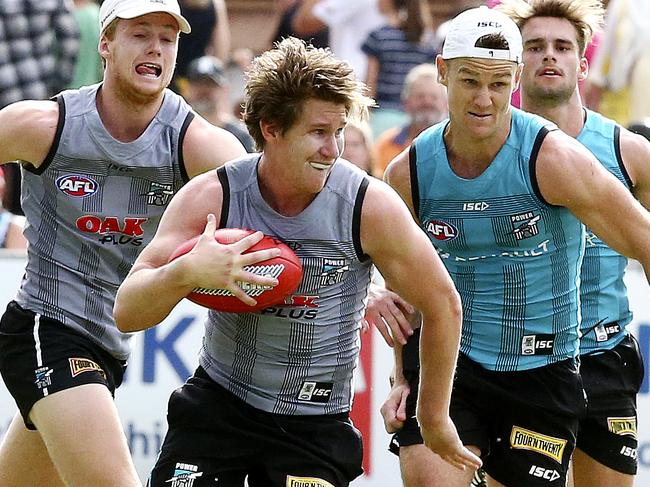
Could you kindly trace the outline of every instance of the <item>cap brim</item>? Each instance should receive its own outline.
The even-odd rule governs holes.
[[[184,33],[189,34],[191,31],[191,27],[188,21],[182,16],[178,14],[162,8],[159,10],[152,10],[150,5],[144,5],[131,8],[119,13],[116,17],[123,19],[131,19],[152,13],[165,13],[170,15],[175,18],[179,26],[179,30]]]

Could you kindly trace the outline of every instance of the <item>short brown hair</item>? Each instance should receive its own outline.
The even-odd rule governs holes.
[[[602,27],[604,20],[604,8],[601,0],[504,0],[496,8],[511,17],[521,30],[529,19],[536,17],[553,17],[565,19],[573,25],[577,34],[577,41],[580,55],[583,56],[587,46],[591,41],[593,34]]]
[[[284,134],[298,119],[304,103],[310,99],[317,99],[344,105],[349,116],[364,119],[367,115],[368,107],[374,102],[365,95],[367,89],[364,84],[356,80],[352,68],[349,64],[334,57],[329,50],[316,48],[296,38],[290,37],[281,41],[272,49],[255,58],[248,73],[245,91],[243,119],[258,149],[263,149],[265,143],[260,126],[262,120],[276,124]]]

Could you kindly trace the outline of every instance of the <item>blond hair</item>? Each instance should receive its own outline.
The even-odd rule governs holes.
[[[367,119],[368,108],[374,102],[365,95],[367,87],[355,78],[352,67],[346,62],[336,59],[329,50],[316,48],[296,38],[290,37],[281,41],[272,49],[255,58],[247,75],[245,90],[243,119],[258,149],[263,149],[265,143],[260,126],[262,120],[273,123],[284,133],[299,119],[304,103],[311,98],[344,105],[348,116],[352,118]]]
[[[496,8],[513,19],[521,30],[529,19],[536,17],[553,17],[565,19],[573,25],[577,34],[577,42],[580,55],[584,55],[587,46],[591,41],[594,33],[601,29],[604,21],[604,8],[601,0],[504,0]]]

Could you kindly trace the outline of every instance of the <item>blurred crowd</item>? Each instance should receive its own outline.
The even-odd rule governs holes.
[[[256,4],[266,6],[275,15],[265,47],[287,36],[301,37],[319,47],[329,47],[336,56],[349,62],[358,79],[365,81],[376,104],[367,123],[352,122],[346,130],[346,144],[344,156],[376,177],[381,177],[389,161],[406,147],[422,130],[448,116],[444,87],[438,84],[434,58],[440,51],[445,35],[446,20],[467,8],[484,4],[494,6],[499,0],[451,0],[443,3],[427,0],[256,0]],[[21,99],[46,99],[62,90],[100,82],[102,74],[102,63],[97,51],[99,33],[98,20],[100,0],[0,0],[0,108]],[[233,133],[251,153],[256,149],[241,120],[244,79],[247,68],[259,49],[258,45],[235,45],[233,32],[246,32],[246,21],[232,22],[228,10],[247,0],[180,0],[182,13],[192,24],[192,33],[180,37],[176,73],[171,88],[185,97],[195,110],[212,123]],[[587,52],[591,72],[581,89],[585,104],[637,132],[647,134],[650,123],[650,100],[642,90],[650,81],[650,8],[649,0],[608,0],[606,22]],[[20,172],[17,164],[9,164],[0,177],[3,207],[0,211],[0,222],[10,221],[4,214],[20,215]],[[0,226],[0,246],[8,244],[3,222]],[[512,103],[517,106],[519,102],[516,93]]]

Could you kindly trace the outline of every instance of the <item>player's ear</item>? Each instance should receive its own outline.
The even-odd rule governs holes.
[[[438,82],[443,85],[447,87],[448,66],[446,61],[442,59],[441,55],[437,55],[436,60],[436,64],[438,75],[437,74]]]
[[[580,60],[578,68],[578,80],[581,81],[587,79],[589,71],[589,69],[588,60],[584,57],[583,56]]]
[[[261,132],[265,140],[268,141],[276,139],[282,135],[282,131],[276,123],[264,120],[260,120],[259,124]]]

